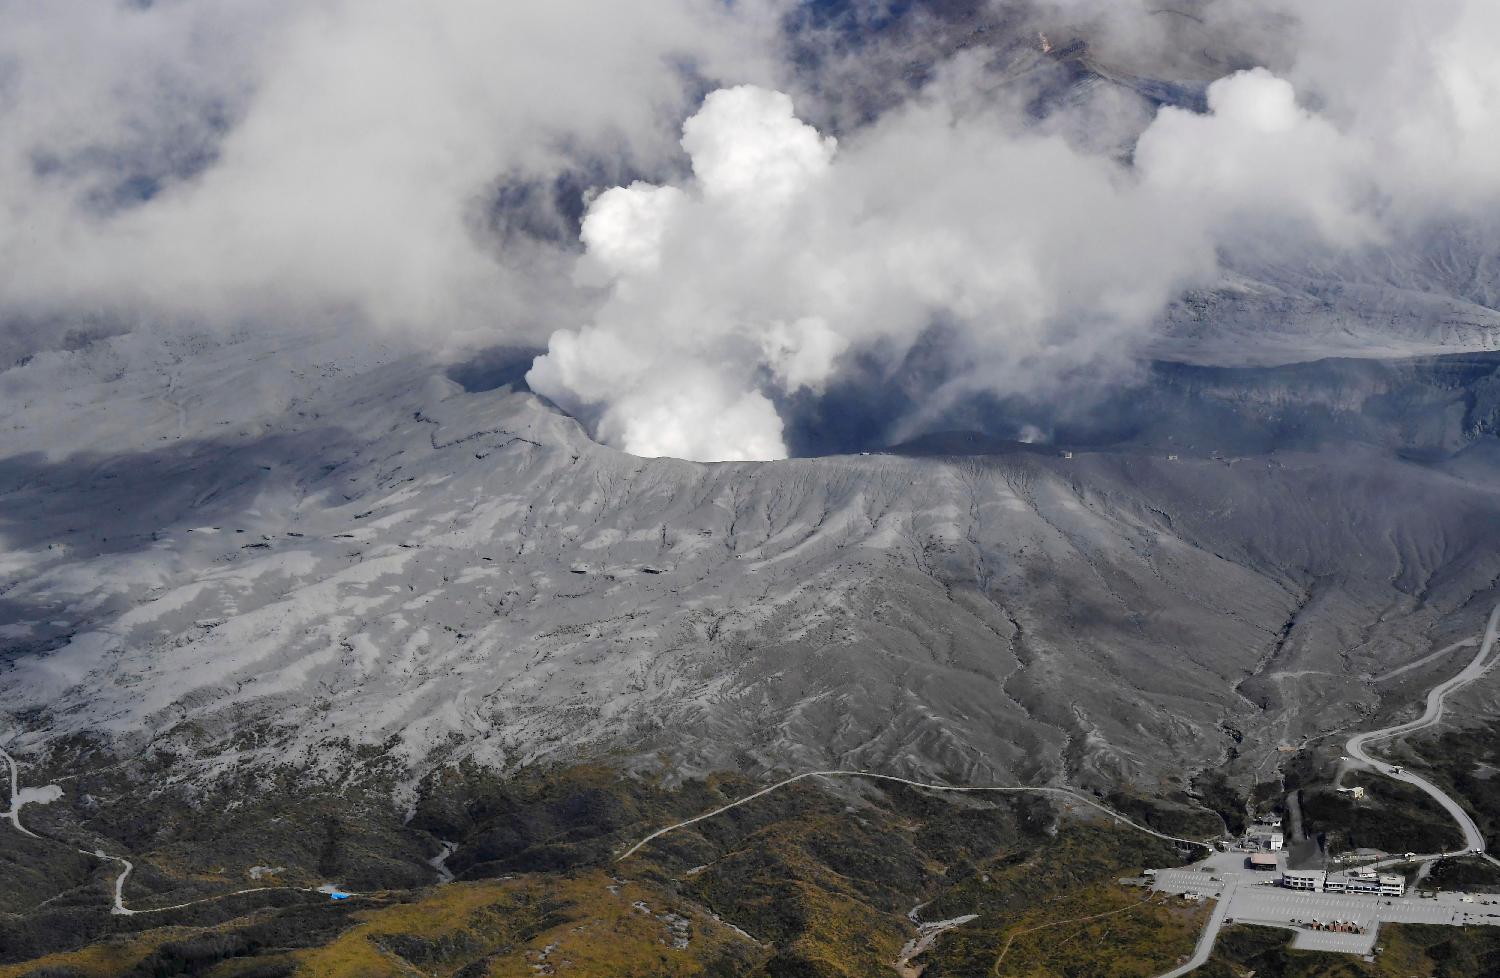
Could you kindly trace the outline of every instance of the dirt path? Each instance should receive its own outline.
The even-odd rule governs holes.
[[[180,909],[243,894],[272,891],[322,892],[316,888],[306,887],[278,886],[249,888],[197,899],[169,906],[131,910],[124,902],[123,886],[134,868],[132,862],[122,856],[111,855],[100,849],[89,850],[76,847],[76,851],[104,861],[117,862],[123,867],[114,880],[112,915],[132,915],[140,913],[156,913]],[[41,840],[46,838],[26,828],[20,820],[20,792],[18,766],[13,758],[1,747],[0,754],[9,769],[9,809],[4,814],[15,830],[29,837]],[[435,862],[435,866],[441,874],[446,868]],[[441,859],[452,853],[450,849],[445,849]]]
[[[1122,908],[1096,914],[1053,921],[1011,933],[997,958],[991,968],[991,975],[999,976],[1001,967],[1015,939],[1042,930],[1069,924],[1090,922],[1130,912],[1137,910],[1151,902],[1155,894],[1149,892],[1146,897],[1138,903]]]
[[[18,800],[20,796],[18,766],[12,757],[4,749],[0,747],[0,755],[4,760],[8,768],[9,785],[8,808],[4,815],[11,823],[15,830],[33,838],[41,838],[34,833],[25,828],[20,819],[20,812],[21,806]]]
[[[954,786],[921,782],[896,776],[861,771],[825,770],[806,772],[790,777],[716,809],[652,832],[617,857],[617,862],[628,858],[650,842],[669,833],[719,815],[796,782],[809,778],[863,778],[899,783],[928,790],[964,793],[1037,793],[1057,796],[1091,807],[1136,830],[1160,839],[1213,851],[1212,845],[1201,841],[1181,838],[1158,832],[1140,824],[1077,791],[1057,787]]]

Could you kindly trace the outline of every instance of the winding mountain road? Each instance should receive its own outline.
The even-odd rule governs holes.
[[[1367,745],[1432,727],[1441,722],[1446,710],[1446,700],[1449,695],[1483,677],[1494,664],[1491,657],[1500,629],[1500,603],[1490,615],[1477,653],[1465,668],[1429,691],[1423,715],[1413,720],[1353,735],[1346,743],[1346,752],[1359,763],[1394,780],[1413,785],[1437,801],[1459,826],[1465,841],[1465,848],[1448,852],[1382,860],[1367,868],[1377,868],[1394,863],[1424,861],[1475,853],[1500,867],[1500,861],[1485,852],[1486,843],[1475,822],[1457,801],[1427,779],[1368,755]],[[1229,910],[1236,883],[1232,880],[1219,898],[1214,912],[1201,935],[1193,956],[1185,963],[1156,977],[1179,978],[1206,963]],[[1375,680],[1381,681],[1473,641],[1467,640],[1447,647],[1434,654]]]
[[[1424,713],[1414,720],[1351,736],[1346,745],[1347,754],[1358,762],[1390,778],[1413,785],[1437,801],[1458,824],[1465,838],[1465,849],[1416,857],[1426,860],[1479,852],[1498,866],[1500,861],[1485,853],[1486,843],[1476,824],[1458,802],[1427,779],[1370,756],[1366,746],[1437,725],[1445,716],[1447,696],[1484,676],[1494,664],[1491,658],[1500,630],[1500,603],[1490,615],[1478,652],[1463,670],[1428,691]],[[1061,787],[958,786],[922,782],[891,775],[849,770],[821,770],[797,774],[713,810],[654,831],[631,846],[615,860],[623,861],[651,842],[667,834],[714,817],[787,786],[809,778],[862,778],[892,782],[927,790],[966,793],[1037,793],[1055,796],[1094,808],[1120,823],[1157,838],[1213,851],[1210,843],[1163,834],[1138,823],[1079,792]],[[235,895],[280,889],[307,890],[301,887],[256,887],[164,907],[133,911],[124,904],[123,886],[134,866],[129,860],[97,850],[78,849],[89,856],[120,863],[123,868],[114,881],[113,914],[169,911]],[[1172,978],[1190,972],[1207,960],[1228,908],[1231,891],[1224,894],[1200,939],[1193,958],[1160,978]],[[33,838],[42,838],[26,828],[20,819],[20,794],[18,764],[2,747],[0,753],[8,769],[9,807],[3,814],[15,830]],[[441,875],[441,859],[448,854],[446,850],[433,862]]]
[[[139,909],[129,908],[124,901],[123,886],[134,868],[133,863],[124,857],[111,855],[100,849],[91,850],[75,847],[77,851],[101,860],[118,863],[123,867],[114,880],[112,915],[132,915],[142,913],[156,913],[180,909],[243,894],[272,891],[323,892],[317,888],[286,886],[255,887],[215,895],[168,906]],[[18,832],[35,839],[46,840],[46,838],[26,828],[19,818],[21,808],[18,766],[13,758],[1,747],[0,754],[9,769],[9,809],[2,814]],[[445,848],[444,857],[452,851]]]
[[[1429,855],[1425,858],[1461,855],[1467,852],[1485,853],[1486,843],[1476,823],[1455,799],[1423,777],[1371,756],[1366,749],[1368,745],[1435,726],[1441,722],[1446,711],[1446,699],[1452,693],[1472,683],[1486,674],[1493,665],[1492,654],[1500,628],[1500,605],[1496,605],[1490,616],[1478,652],[1463,670],[1431,689],[1426,697],[1426,708],[1421,716],[1413,720],[1377,730],[1360,733],[1351,737],[1346,744],[1346,753],[1362,764],[1392,779],[1413,785],[1437,801],[1458,824],[1464,837],[1464,849]]]
[[[1213,852],[1213,845],[1201,841],[1181,838],[1161,833],[1139,824],[1083,794],[1072,789],[1053,787],[957,786],[921,782],[896,776],[862,771],[836,770],[821,770],[801,773],[785,779],[737,800],[705,813],[657,830],[638,841],[617,858],[617,862],[628,858],[650,842],[671,832],[714,817],[796,782],[813,777],[832,778],[836,777],[863,778],[899,783],[928,790],[967,793],[1038,793],[1058,796],[1089,806],[1134,829],[1163,840],[1197,847]]]
[[[1406,673],[1423,667],[1439,659],[1460,648],[1471,647],[1479,644],[1481,638],[1474,636],[1469,636],[1429,654],[1415,661],[1404,664],[1370,680],[1371,683],[1384,683]]]

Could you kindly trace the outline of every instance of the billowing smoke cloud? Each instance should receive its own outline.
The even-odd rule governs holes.
[[[584,278],[608,283],[609,296],[588,328],[557,333],[528,378],[535,389],[586,415],[595,413],[599,436],[635,454],[709,458],[778,458],[787,452],[770,394],[819,388],[832,377],[845,350],[879,340],[908,346],[941,314],[963,324],[964,340],[991,385],[1034,392],[1148,321],[1185,282],[1212,270],[1212,253],[1192,222],[1170,220],[1158,189],[1136,181],[1108,159],[1079,152],[1058,136],[1015,134],[987,114],[968,114],[940,97],[916,102],[839,146],[797,119],[788,96],[751,86],[713,92],[682,129],[695,180],[682,188],[636,185],[606,191],[593,200],[584,223]]]
[[[1369,147],[1298,104],[1293,84],[1259,68],[1216,80],[1207,90],[1208,112],[1201,114],[1165,107],[1136,144],[1136,170],[1168,198],[1194,209],[1200,219],[1221,234],[1273,234],[1294,220],[1307,223],[1300,231],[1337,244],[1354,245],[1378,238],[1376,176],[1369,168]]]
[[[1303,55],[1309,99],[1289,80],[1262,68],[1231,73],[1206,87],[1206,112],[1165,106],[1139,136],[1131,160],[1119,163],[1055,125],[1036,126],[972,103],[978,85],[961,58],[925,95],[836,146],[797,118],[787,96],[747,86],[713,93],[682,131],[695,179],[678,188],[637,184],[601,193],[588,210],[582,280],[606,285],[607,299],[588,327],[558,332],[529,377],[534,387],[593,421],[600,437],[633,453],[706,459],[779,457],[787,451],[774,400],[830,382],[845,351],[878,347],[898,357],[935,321],[955,326],[965,365],[931,398],[935,408],[974,390],[1045,396],[1085,365],[1100,367],[1127,354],[1178,291],[1213,279],[1218,255],[1238,249],[1294,255],[1388,243],[1413,216],[1494,197],[1500,181],[1495,68],[1468,39],[1497,18],[1491,9],[1454,0],[1420,36],[1407,95],[1382,85],[1375,96],[1385,115],[1370,112],[1370,90],[1344,91],[1359,80]],[[1387,11],[1397,23],[1410,17],[1399,3]],[[1381,57],[1401,59],[1395,36]],[[1313,27],[1308,45],[1333,44]]]
[[[1194,0],[1165,7],[1150,0],[1038,0],[1049,19],[1084,29],[1092,44],[1135,69],[1212,80],[1256,64],[1290,83],[1297,103],[1337,133],[1342,146],[1326,135],[1302,147],[1301,162],[1310,164],[1321,152],[1356,157],[1366,179],[1385,197],[1384,205],[1408,210],[1404,217],[1417,218],[1494,202],[1500,186],[1500,63],[1488,53],[1500,24],[1500,6],[1485,0],[1437,0],[1419,5],[1396,0]],[[1269,106],[1270,86],[1259,87]]]
[[[340,0],[42,4],[0,1],[0,316],[7,320],[113,313],[208,323],[290,319],[504,343],[549,342],[530,383],[586,420],[601,439],[635,453],[706,459],[784,456],[784,405],[836,383],[853,357],[892,363],[939,331],[948,368],[909,429],[976,391],[1056,399],[1129,360],[1182,289],[1214,283],[1221,267],[1398,252],[1436,222],[1494,214],[1500,187],[1500,67],[1487,48],[1500,31],[1500,6],[1489,0],[1323,0],[1198,0],[1167,13],[1154,4],[1067,0],[995,5],[1005,29],[949,43],[938,16],[916,94],[895,83],[866,99],[828,86],[858,84],[860,47],[832,37],[838,71],[820,80],[785,59],[781,29],[793,0],[663,0],[643,5],[577,0],[528,5],[467,0]],[[1038,49],[1089,37],[1105,84],[1041,91],[1068,71]],[[561,214],[517,214],[579,198],[592,185],[578,242]],[[524,217],[548,233],[509,234]]]
[[[1287,76],[1321,106],[1319,111],[1367,149],[1367,162],[1402,220],[1432,213],[1456,213],[1492,204],[1500,193],[1500,61],[1494,57],[1493,39],[1500,36],[1500,6],[1488,0],[1439,0],[1415,5],[1393,0],[1332,0],[1296,7],[1300,29],[1297,59]]]

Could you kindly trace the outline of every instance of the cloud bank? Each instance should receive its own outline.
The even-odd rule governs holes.
[[[297,320],[313,327],[403,331],[438,343],[546,343],[529,381],[624,451],[707,460],[785,456],[785,404],[835,384],[854,358],[894,365],[936,331],[944,337],[942,378],[909,428],[975,392],[1062,399],[1129,362],[1174,297],[1215,281],[1225,263],[1398,252],[1436,223],[1494,215],[1500,192],[1500,66],[1488,49],[1500,30],[1500,6],[1486,0],[1324,0],[1203,0],[1165,17],[1151,5],[1077,0],[992,5],[993,32],[922,48],[936,56],[904,98],[865,99],[833,86],[860,86],[860,49],[831,32],[828,76],[808,76],[806,52],[782,35],[793,0],[664,0],[643,5],[574,0],[533,5],[457,0],[341,0],[38,4],[0,0],[0,316],[7,322],[107,315],[207,324]],[[1097,40],[1086,83],[1039,44],[1042,31]],[[1153,74],[1202,99],[1153,96]],[[886,46],[864,78],[893,64]],[[880,103],[870,119],[848,109]]]
[[[517,330],[516,320],[537,321],[566,296],[538,283],[566,258],[545,248],[497,239],[493,221],[497,192],[508,182],[550,179],[582,161],[601,160],[616,167],[660,167],[699,78],[765,77],[765,26],[753,2],[729,9],[713,0],[661,0],[639,5],[580,0],[528,4],[454,0],[337,0],[126,3],[108,0],[49,5],[6,0],[0,8],[0,262],[6,269],[0,296],[8,312],[99,306],[207,320],[275,316],[320,318],[433,333]]]

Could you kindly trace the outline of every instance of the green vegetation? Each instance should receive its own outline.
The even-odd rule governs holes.
[[[1144,890],[1100,883],[1064,893],[1045,904],[1005,916],[1005,927],[961,928],[927,956],[931,962],[923,977],[980,975],[1085,978],[1148,978],[1173,966],[1179,957],[1190,952],[1207,917],[1207,908]]]
[[[1269,809],[1279,807],[1287,789],[1280,780],[1258,782],[1253,788],[1250,794],[1250,802],[1259,813]]]
[[[1474,892],[1500,892],[1500,869],[1478,857],[1440,860],[1421,884],[1423,889],[1451,890],[1464,890]]]
[[[1144,867],[1181,865],[1187,859],[1170,843],[1097,823],[1063,823],[1055,836],[1042,845],[998,854],[996,858],[940,895],[924,912],[928,918],[945,919],[975,912],[979,919],[949,934],[923,959],[930,962],[927,978],[987,974],[1010,935],[1042,922],[1088,915],[1090,906],[1111,911],[1146,897],[1145,891],[1114,886],[1115,877],[1138,874]],[[1120,943],[1083,940],[1070,951],[1071,974],[1131,974],[1136,960],[1167,966],[1184,950],[1179,936],[1196,933],[1181,913],[1169,914],[1160,907],[1143,906],[1139,912],[1072,929],[1078,934],[1111,927],[1138,930],[1137,939]],[[1026,945],[1051,946],[1051,939],[1040,934]],[[1029,962],[1041,952],[1012,948]],[[1005,974],[1045,973],[1006,968]],[[1188,936],[1185,947],[1190,948],[1194,938]]]
[[[107,930],[79,950],[54,953],[0,967],[0,978],[30,977],[38,968],[51,968],[64,975],[68,967],[80,975],[140,978],[205,974],[226,959],[255,960],[260,966],[280,959],[279,952],[317,946],[336,937],[356,920],[356,906],[320,901],[244,913],[221,907],[222,924],[193,926],[152,917],[110,917],[106,908],[93,911],[92,918],[104,920]]]
[[[1438,736],[1403,742],[1398,749],[1402,760],[1427,774],[1434,782],[1447,789],[1464,804],[1473,816],[1482,834],[1491,839],[1499,837],[1500,829],[1500,723],[1493,723],[1449,731]]]
[[[475,767],[446,769],[426,786],[408,825],[370,794],[294,794],[277,784],[247,795],[254,803],[220,811],[200,803],[201,826],[169,810],[178,798],[149,799],[127,834],[136,849],[102,841],[138,862],[125,896],[138,908],[249,886],[248,865],[279,867],[265,883],[285,885],[336,879],[363,894],[336,904],[317,894],[285,889],[213,900],[184,910],[121,917],[108,914],[111,867],[93,860],[74,867],[60,841],[20,850],[10,861],[32,888],[21,913],[0,917],[1,978],[35,975],[238,978],[341,975],[470,978],[544,974],[564,960],[573,976],[705,976],[709,978],[860,978],[886,973],[913,932],[905,914],[921,902],[924,920],[979,914],[979,919],[948,933],[918,961],[935,978],[989,968],[1008,940],[1018,975],[1056,966],[1077,975],[1145,973],[1189,946],[1201,908],[1144,901],[1145,891],[1118,887],[1114,878],[1186,860],[1172,845],[1100,819],[1094,811],[1032,795],[950,796],[887,783],[804,781],[664,837],[622,863],[614,856],[650,830],[743,797],[761,786],[737,775],[718,775],[668,788],[603,766],[538,769],[504,780]],[[1153,823],[1181,829],[1208,816],[1185,799],[1161,806],[1133,797],[1131,809]],[[1067,925],[1060,958],[1046,956],[1054,941],[1015,932],[1090,911],[1111,913],[1102,922]],[[94,840],[90,812],[49,812],[48,833],[60,839]],[[426,862],[440,837],[461,842],[448,864],[461,880],[436,888]],[[46,884],[54,849],[61,872]]]
[[[559,879],[536,877],[490,883],[454,884],[412,904],[375,912],[331,944],[301,956],[298,973],[336,978],[379,978],[411,975],[507,978],[549,973],[548,967],[582,978],[666,978],[710,974],[744,974],[762,954],[757,945],[710,917],[647,884],[614,881],[607,873],[597,871]]]
[[[1222,932],[1209,963],[1197,973],[1204,978],[1244,978],[1252,973],[1259,978],[1500,978],[1500,933],[1492,928],[1458,928],[1422,925],[1383,925],[1377,943],[1381,949],[1372,963],[1356,957],[1290,949],[1291,933],[1280,929],[1248,926],[1231,926]]]
[[[1193,782],[1193,787],[1201,803],[1220,815],[1230,834],[1237,836],[1243,833],[1247,826],[1246,811],[1247,804],[1245,796],[1239,793],[1220,770],[1209,770],[1201,773]]]
[[[1425,794],[1411,786],[1385,778],[1361,778],[1359,782],[1365,787],[1365,797],[1357,801],[1328,787],[1300,789],[1300,801],[1304,830],[1310,836],[1321,834],[1324,838],[1325,851],[1332,854],[1360,848],[1369,848],[1392,852],[1439,852],[1462,846],[1462,838],[1450,817]]]
[[[0,978],[20,978],[44,974],[132,978],[179,976],[280,978],[297,974],[325,978],[403,978],[417,974],[447,978],[504,978],[537,974],[532,965],[569,961],[569,973],[585,978],[673,978],[700,975],[746,974],[762,953],[754,943],[693,908],[685,907],[648,883],[620,882],[598,871],[564,878],[537,877],[480,883],[458,883],[433,891],[354,910],[326,905],[294,915],[258,915],[218,928],[161,928],[124,941],[110,941],[80,951],[0,968]]]
[[[1014,796],[991,801],[949,800],[895,784],[866,794],[853,810],[815,785],[797,784],[780,799],[781,815],[771,822],[752,810],[738,826],[715,826],[714,857],[683,883],[686,890],[759,938],[777,945],[778,953],[768,967],[769,974],[865,975],[885,970],[912,932],[904,913],[953,880],[970,877],[997,852],[1038,845],[1055,817],[1044,800]]]
[[[1217,812],[1205,807],[1183,792],[1174,790],[1160,797],[1152,796],[1121,788],[1110,792],[1102,799],[1108,806],[1157,831],[1185,838],[1208,838],[1220,835],[1224,830]]]

